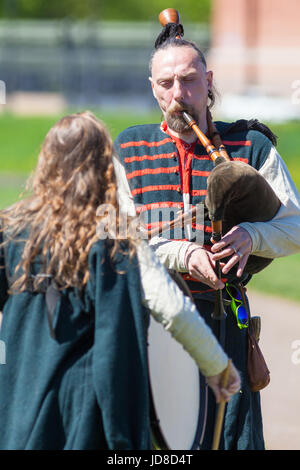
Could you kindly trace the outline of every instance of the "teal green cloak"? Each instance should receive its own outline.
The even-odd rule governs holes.
[[[0,364],[0,449],[151,449],[148,401],[147,353],[146,334],[149,319],[148,314],[141,306],[139,273],[136,259],[129,260],[127,255],[119,254],[114,268],[108,256],[105,241],[99,241],[92,248],[89,255],[90,279],[83,293],[75,289],[67,289],[62,292],[54,312],[55,340],[50,335],[46,311],[45,293],[28,291],[15,295],[7,295],[7,274],[3,267],[0,271],[0,309],[4,312],[0,335],[0,339],[5,343],[6,364]],[[6,260],[10,275],[19,261],[23,243],[9,243]]]

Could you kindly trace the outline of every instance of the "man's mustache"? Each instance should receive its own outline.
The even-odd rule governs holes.
[[[186,113],[194,115],[195,113],[195,111],[193,107],[189,105],[187,105],[183,103],[184,104],[176,104],[169,108],[167,112],[170,114],[181,113],[186,112]]]

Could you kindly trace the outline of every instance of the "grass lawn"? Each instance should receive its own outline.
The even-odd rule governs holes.
[[[254,275],[248,285],[251,289],[277,296],[300,302],[300,253],[282,258],[276,259],[266,268],[258,274]]]
[[[20,194],[24,189],[24,183],[27,176],[35,166],[42,141],[50,128],[61,116],[39,117],[18,117],[2,113],[0,117],[0,135],[1,139],[0,152],[0,209],[16,201]],[[253,289],[287,297],[300,302],[300,253],[289,257],[275,260],[271,265],[260,273],[254,276],[248,285]],[[290,122],[283,124],[269,125],[278,138],[278,149],[284,160],[297,186],[300,190],[300,141],[299,122]],[[105,122],[114,139],[119,132],[129,126],[141,123],[159,122],[160,112],[144,115],[128,113],[102,113],[98,111],[94,111],[97,116]]]
[[[5,186],[7,185],[3,186],[1,183],[0,192],[0,209],[2,209],[8,206],[14,202],[17,201],[22,191],[21,187],[19,185]],[[0,175],[0,184],[2,179]]]
[[[300,190],[300,121],[294,121],[279,125],[270,125],[270,127],[274,133],[278,138],[278,143],[277,148],[280,154],[284,160],[287,166],[298,189]]]
[[[0,154],[0,172],[13,172],[22,173],[30,172],[35,166],[41,145],[48,131],[62,116],[38,117],[23,117],[4,114],[0,116],[0,135],[1,139]],[[160,114],[156,113],[139,116],[135,114],[119,114],[107,113],[103,114],[95,111],[96,116],[105,122],[113,138],[114,138],[123,130],[127,127],[141,122],[146,123],[157,122],[160,118]]]

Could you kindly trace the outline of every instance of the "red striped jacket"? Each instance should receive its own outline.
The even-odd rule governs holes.
[[[115,141],[115,148],[124,166],[129,184],[138,212],[142,214],[144,222],[149,229],[176,217],[178,210],[183,209],[186,194],[188,194],[188,200],[192,207],[200,203],[204,203],[207,185],[207,178],[213,167],[213,163],[208,156],[204,148],[198,140],[192,147],[185,148],[184,143],[168,134],[166,123],[135,126],[131,127],[122,132]],[[231,159],[245,162],[259,170],[269,154],[272,143],[266,136],[256,130],[250,130],[231,123],[215,122]],[[203,240],[205,246],[210,247],[211,225],[206,214],[204,221],[193,226],[193,234],[195,238]],[[168,233],[168,238],[186,240],[187,236],[186,230],[177,229]],[[197,238],[198,231],[201,236]]]

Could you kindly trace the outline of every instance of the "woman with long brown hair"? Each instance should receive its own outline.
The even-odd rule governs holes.
[[[239,376],[232,365],[228,389],[221,389],[220,378],[228,359],[209,329],[199,317],[193,304],[172,281],[146,244],[126,231],[126,241],[120,226],[120,211],[113,162],[113,147],[111,137],[102,122],[89,111],[64,117],[49,131],[42,146],[36,170],[31,180],[31,194],[0,213],[1,226],[0,263],[0,309],[3,313],[0,338],[6,349],[6,362],[0,365],[0,449],[151,449],[149,417],[147,354],[147,332],[149,310],[188,351],[195,360],[219,400],[222,395],[226,400],[240,388]],[[100,215],[99,207],[113,207],[115,218]],[[152,273],[161,288],[157,291],[146,281]],[[104,228],[107,236],[100,239],[99,227]],[[165,290],[169,302],[160,301]]]

